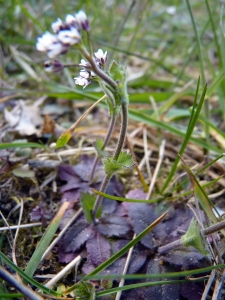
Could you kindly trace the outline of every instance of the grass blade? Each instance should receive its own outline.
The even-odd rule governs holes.
[[[35,271],[39,264],[44,253],[48,247],[55,234],[57,230],[61,220],[69,204],[69,202],[65,202],[60,208],[58,212],[47,228],[31,258],[25,270],[25,272],[28,276],[32,277]]]

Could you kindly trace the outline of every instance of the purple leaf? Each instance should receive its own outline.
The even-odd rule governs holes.
[[[131,203],[131,204],[128,208],[128,214],[131,220],[131,223],[133,227],[136,234],[140,233],[150,225],[157,217],[155,213],[154,212],[154,207],[146,203]],[[153,236],[152,232],[149,232],[141,241],[141,243],[146,247],[152,250],[154,249]]]
[[[89,182],[90,178],[91,170],[93,166],[94,161],[94,157],[92,156],[84,155],[80,157],[80,162],[74,166],[73,167],[74,172],[84,181]],[[95,174],[94,177],[97,178],[97,181],[100,182],[104,176],[104,174],[103,167],[98,164],[95,170]]]
[[[71,166],[67,165],[60,165],[58,168],[58,175],[60,179],[60,180],[70,182],[71,180],[75,182],[79,182],[80,180],[80,179],[76,174]]]
[[[100,273],[102,275],[120,274],[122,274],[126,261],[126,257],[121,257],[112,264],[107,268]]]
[[[146,299],[153,299],[172,300],[179,300],[180,298],[180,286],[177,284],[164,284],[166,285],[158,286],[150,286],[146,288]],[[167,269],[167,267],[159,263],[159,259],[153,259],[155,260],[150,260],[150,261],[147,268],[147,274],[158,274],[162,273],[171,272],[171,269]],[[153,279],[148,279],[148,281],[155,281],[154,277]],[[166,279],[161,279],[164,280]]]
[[[209,263],[208,259],[202,254],[196,250],[192,247],[186,248],[181,248],[183,249],[170,251],[168,254],[163,257],[164,261],[168,263],[172,266],[179,270],[183,269],[188,270],[194,269],[208,267]]]
[[[85,242],[93,236],[93,230],[92,226],[89,226],[81,231],[76,237],[72,239],[70,244],[67,248],[67,251],[75,251],[79,249]]]
[[[90,256],[92,262],[94,266],[98,266],[99,265],[105,261],[110,257],[110,251],[111,247],[108,239],[107,239],[98,232],[96,232],[96,235],[92,238],[87,241],[86,244],[87,251]]]
[[[61,242],[62,246],[63,245],[65,252],[70,252],[74,251],[80,247],[84,242],[83,243],[83,238],[77,239],[77,237],[88,225],[86,221],[81,221],[77,223],[76,224],[76,225],[72,227],[69,228],[66,232]]]
[[[64,193],[63,194],[62,199],[61,197],[61,202],[69,202],[74,203],[78,201],[80,195],[80,191],[78,189],[74,189],[69,191],[68,191]]]
[[[90,256],[88,256],[86,261],[82,267],[82,271],[84,274],[88,274],[90,273],[96,268],[93,264],[91,260]]]
[[[190,224],[191,219],[193,218],[193,214],[190,209],[188,209],[186,205],[180,204],[173,207],[171,204],[170,210],[167,216],[164,221],[165,222],[160,222],[157,226],[153,231],[154,233],[154,237],[162,242],[162,245],[169,243],[180,238],[179,230],[185,231],[186,232]]]
[[[69,221],[74,216],[76,212],[76,210],[72,209],[67,209],[64,215],[63,216],[59,226],[59,229],[62,230]]]
[[[148,194],[144,193],[141,189],[133,189],[135,190],[131,190],[127,193],[126,198],[137,199],[141,200],[145,200],[147,195]]]
[[[40,201],[38,206],[35,207],[30,214],[30,217],[31,221],[37,221],[41,220],[44,225],[46,222],[46,220],[48,220],[52,219],[53,215],[53,214],[50,210],[46,208],[46,204],[44,202]]]
[[[140,245],[136,245],[132,253],[131,260],[129,264],[128,272],[129,274],[133,274],[139,271],[141,268],[145,263],[149,254],[149,249],[147,252],[144,248],[143,250],[144,247]]]
[[[104,217],[102,217],[99,219],[99,223],[97,225],[98,230],[104,235],[106,236],[110,236],[125,237],[130,229],[130,227],[125,218],[120,217],[115,215],[104,215]]]
[[[183,297],[188,300],[198,300],[202,299],[202,295],[204,290],[205,284],[204,282],[200,283],[202,282],[195,283],[197,282],[191,282],[189,283],[185,283],[181,284],[181,292],[180,292]]]

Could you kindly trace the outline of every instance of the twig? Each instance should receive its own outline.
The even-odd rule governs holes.
[[[202,300],[207,300],[208,294],[212,284],[214,280],[216,274],[216,270],[212,270],[211,274],[208,280],[203,293],[201,299]]]
[[[13,243],[13,238],[12,231],[11,233],[10,227],[7,221],[1,211],[0,210],[0,214],[2,218],[7,226],[7,227],[4,228],[8,228],[6,229],[10,230],[10,232],[11,242],[9,238],[8,239],[10,247],[11,248],[12,248],[12,244],[10,243]]]
[[[40,222],[36,222],[38,223],[24,224],[23,224],[19,226],[20,228],[27,228],[36,226],[40,226],[43,224]],[[11,230],[16,230],[18,227],[18,226],[19,225],[12,225],[14,226],[0,227],[0,231]]]
[[[64,268],[49,281],[44,285],[49,288],[50,288],[55,284],[63,277],[64,277],[66,273],[72,269],[75,265],[79,264],[82,259],[82,257],[80,256],[78,256],[74,259]]]
[[[103,100],[107,98],[107,96],[105,95],[102,97],[97,101],[88,109],[84,112],[82,116],[78,118],[78,119],[67,131],[71,132],[72,133],[78,125],[92,110]]]
[[[15,265],[17,266],[16,253],[16,243],[19,232],[21,222],[23,213],[23,209],[24,205],[22,197],[20,200],[20,210],[18,223],[18,227],[17,227],[13,242],[12,253],[12,258]],[[18,281],[22,282],[22,281],[18,273],[17,274]]]
[[[149,188],[148,195],[147,193],[146,200],[148,200],[150,198],[152,190],[154,186],[159,170],[163,160],[165,148],[165,142],[166,144],[165,140],[162,140],[162,141],[159,151],[159,159],[158,159],[156,167],[152,178],[151,181]]]

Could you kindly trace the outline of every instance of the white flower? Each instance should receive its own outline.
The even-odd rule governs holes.
[[[106,63],[107,59],[107,50],[104,54],[103,51],[104,50],[100,49],[95,53],[94,54],[97,59],[98,60],[100,60],[98,61],[104,65]]]
[[[53,58],[61,54],[65,54],[69,49],[70,48],[66,45],[61,44],[63,43],[57,42],[59,43],[55,43],[51,45],[47,51],[48,57],[52,59]]]
[[[80,76],[84,78],[89,79],[90,77],[90,73],[89,72],[85,70],[81,70],[80,72]]]
[[[63,30],[59,31],[58,36],[58,38],[63,44],[72,45],[79,43],[81,39],[81,37],[77,29],[73,27],[69,30]]]
[[[91,81],[85,78],[81,77],[77,77],[73,78],[75,79],[75,84],[82,86],[83,86],[83,89],[89,85],[90,83],[91,85]]]
[[[167,8],[166,11],[167,13],[171,15],[175,15],[176,13],[176,6],[171,6]]]
[[[62,20],[58,18],[56,22],[55,20],[54,24],[53,22],[51,26],[54,33],[58,33],[60,30],[60,29],[64,28],[65,25]]]
[[[89,31],[90,29],[89,21],[88,20],[86,15],[84,11],[80,10],[76,15],[75,13],[75,16],[80,25],[85,31]]]
[[[83,67],[90,67],[90,64],[86,61],[83,59],[81,59],[81,63],[79,65]]]
[[[58,41],[57,36],[50,34],[52,33],[47,32],[46,33],[42,35],[43,36],[37,38],[37,41],[36,46],[37,50],[41,51],[45,51],[44,52],[49,50],[49,46],[50,48],[54,43],[58,43]]]
[[[70,26],[74,24],[77,24],[78,21],[77,20],[73,15],[69,14],[67,15],[66,16],[65,23]]]

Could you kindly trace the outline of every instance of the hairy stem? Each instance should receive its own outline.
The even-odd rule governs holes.
[[[120,134],[116,149],[114,154],[113,157],[114,160],[117,160],[120,154],[124,144],[126,137],[128,121],[128,110],[127,103],[122,103],[121,106],[122,107],[121,114],[121,125]],[[100,205],[101,205],[102,197],[103,196],[98,195],[96,199],[94,208],[92,212],[92,213],[94,224],[96,223],[96,214]],[[100,188],[100,192],[105,192],[112,175],[111,174],[107,174],[104,179]]]
[[[104,150],[107,145],[109,141],[113,130],[115,125],[116,120],[116,116],[114,112],[113,115],[111,117],[110,123],[107,134],[105,138],[103,146],[101,150]],[[92,170],[90,178],[91,183],[92,182],[94,175],[95,169],[99,160],[99,159],[98,155],[95,159],[94,164],[93,162]]]

